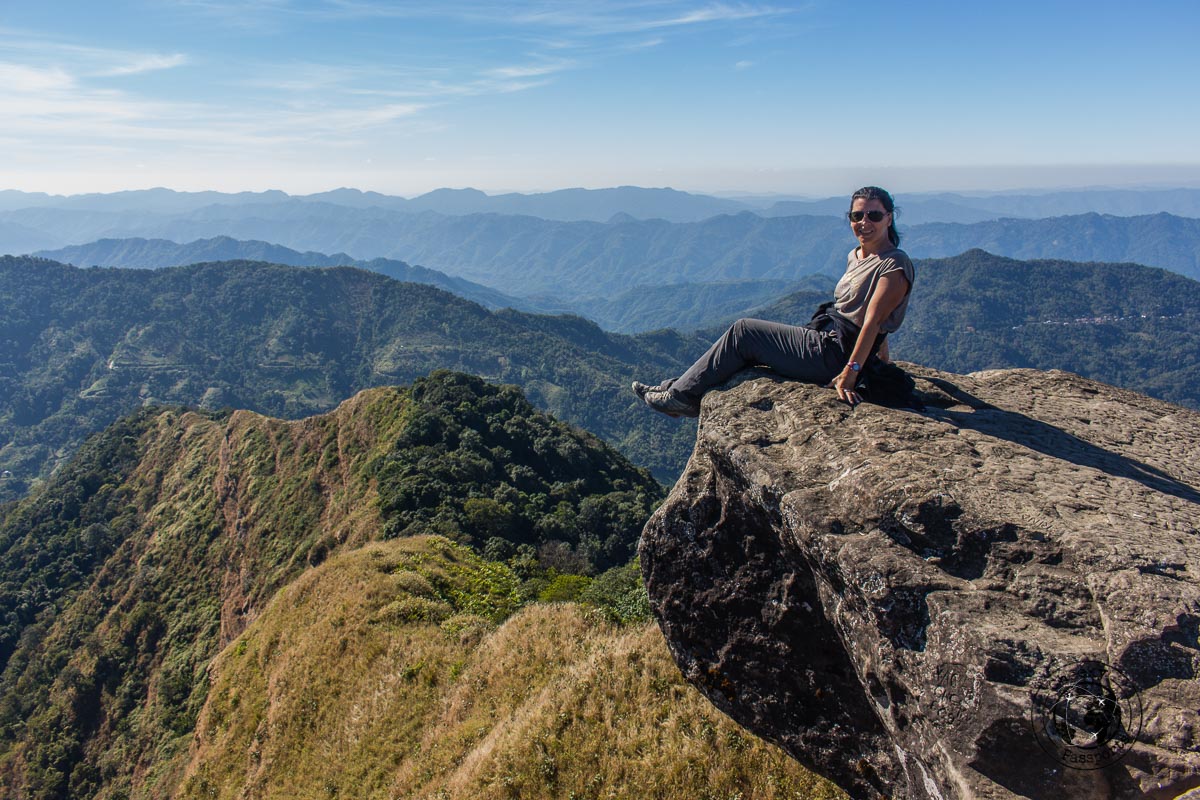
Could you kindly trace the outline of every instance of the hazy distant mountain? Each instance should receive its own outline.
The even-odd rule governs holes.
[[[587,220],[604,221],[621,212],[640,219],[660,218],[678,222],[697,221],[716,215],[749,210],[752,206],[736,201],[664,188],[648,188],[626,186],[604,189],[566,189],[543,193],[489,195],[474,189],[439,189],[411,199],[345,188],[302,196],[292,196],[280,191],[229,193],[213,192],[178,192],[162,188],[111,193],[62,196],[6,190],[0,192],[0,211],[49,207],[79,211],[142,212],[157,214],[189,213],[209,206],[235,207],[295,203],[320,203],[358,209],[376,208],[411,213],[430,211],[448,215],[487,213],[534,216],[561,221]]]
[[[6,252],[13,253],[25,253],[51,245],[59,239],[52,234],[14,222],[0,220],[0,253]]]
[[[917,197],[909,196],[901,203],[897,203],[899,223],[903,228],[930,222],[943,222],[970,223],[996,219],[1005,216],[1016,216],[982,208],[978,208],[956,203],[949,199]],[[756,212],[764,216],[792,216],[797,214],[843,216],[849,207],[847,198],[831,198],[822,200],[798,201],[782,201]]]
[[[795,281],[771,280],[753,280],[678,284],[656,287],[639,287],[620,294],[607,301],[588,302],[582,310],[605,329],[625,333],[636,333],[669,327],[682,331],[691,331],[742,316],[745,309],[769,303],[796,292],[814,292],[826,300],[831,293],[836,280],[827,275],[810,275]]]
[[[4,211],[52,204],[56,201],[62,201],[66,197],[58,195],[52,195],[40,192],[25,192],[9,189],[2,189],[0,193],[0,211]]]
[[[461,217],[427,217],[424,230],[392,228],[411,260],[523,295],[550,295],[581,303],[590,315],[589,300],[603,302],[615,295],[641,286],[761,279],[788,281],[816,272],[841,273],[850,243],[841,219],[806,217],[767,219],[748,213],[716,217],[697,223],[670,223],[659,220],[631,221],[615,224],[550,222],[533,218],[484,215]]]
[[[549,296],[569,303],[585,298],[606,298],[637,286],[753,279],[793,280],[815,272],[840,273],[852,242],[841,219],[829,217],[763,218],[748,212],[691,223],[672,223],[661,220],[629,220],[620,223],[558,222],[533,217],[486,214],[453,217],[429,212],[410,214],[376,208],[356,209],[322,203],[288,203],[253,207],[209,206],[186,215],[104,214],[97,212],[28,209],[0,214],[29,227],[55,228],[75,241],[132,237],[190,241],[220,236],[273,242],[299,251],[346,252],[361,260],[381,256],[418,264],[471,280],[517,296]]]
[[[1131,262],[1168,269],[1192,278],[1200,278],[1200,219],[1178,217],[1164,213],[1145,216],[1121,217],[1094,214],[1033,220],[1006,219],[969,225],[934,223],[914,227],[908,231],[904,244],[906,250],[915,257],[947,257],[975,248],[1016,259],[1055,259],[1096,262]]]
[[[953,207],[965,207],[985,210],[996,218],[1008,217],[1039,218],[1097,213],[1118,216],[1139,216],[1163,213],[1186,217],[1200,217],[1200,189],[1190,188],[1148,189],[1118,189],[1096,188],[1039,193],[969,194],[944,193],[915,195],[911,199],[923,202],[942,201]],[[956,222],[970,221],[947,216],[937,221]]]
[[[35,256],[81,267],[92,266],[134,268],[162,268],[208,262],[246,260],[293,266],[327,267],[334,266],[358,266],[396,279],[433,285],[491,308],[511,307],[528,311],[561,313],[566,309],[552,303],[540,303],[510,296],[480,284],[433,270],[390,259],[357,260],[344,253],[329,255],[312,251],[302,252],[260,241],[240,241],[225,236],[182,244],[162,239],[105,239],[87,244],[36,252]]]
[[[831,277],[814,274],[798,280],[753,280],[676,284],[658,287],[638,287],[609,298],[573,304],[547,297],[533,298],[511,296],[466,279],[449,276],[441,272],[388,259],[358,260],[344,253],[329,255],[312,251],[302,252],[260,241],[240,241],[224,236],[181,244],[161,239],[104,239],[84,245],[34,252],[34,256],[81,267],[162,268],[220,261],[248,260],[293,266],[325,267],[336,266],[357,266],[401,280],[434,285],[493,309],[509,307],[537,313],[581,313],[611,332],[631,333],[666,328],[689,331],[750,306],[762,304],[809,286],[827,292],[835,282]]]
[[[22,208],[49,207],[74,210],[115,212],[130,211],[161,213],[184,213],[213,204],[243,205],[279,202],[290,197],[285,192],[274,190],[259,192],[224,193],[215,191],[183,192],[162,188],[132,190],[109,193],[94,193],[66,196],[41,193],[27,193],[10,190],[0,191],[0,210],[10,210]]]
[[[998,194],[970,195],[951,193],[911,194],[898,197],[899,221],[904,227],[936,222],[968,224],[1011,217],[1031,219],[1093,213],[1132,217],[1162,213],[1185,217],[1200,217],[1200,189],[1131,190],[1103,189],[1051,192],[1042,194]],[[765,216],[788,216],[799,214],[842,216],[848,207],[847,198],[837,197],[815,200],[789,200],[777,202],[755,211]]]
[[[615,188],[591,190],[578,188],[528,195],[514,193],[489,196],[475,190],[457,190],[443,189],[412,199],[410,208],[452,215],[483,213],[516,214],[563,221],[581,220],[607,221],[615,214],[622,213],[638,219],[663,219],[674,222],[694,222],[718,215],[750,210],[748,206],[739,202],[663,188],[658,189],[624,186]]]

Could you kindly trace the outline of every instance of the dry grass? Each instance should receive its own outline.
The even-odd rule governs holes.
[[[420,538],[375,544],[337,556],[281,591],[257,622],[225,650],[212,667],[213,686],[199,724],[179,796],[187,798],[619,798],[831,798],[843,796],[772,747],[753,738],[718,713],[680,677],[655,626],[617,628],[591,617],[574,604],[528,606],[498,626],[448,608],[422,615],[422,603],[447,605],[447,597],[429,597],[431,585],[444,591],[446,577],[465,581],[484,566],[472,555],[441,540]]]

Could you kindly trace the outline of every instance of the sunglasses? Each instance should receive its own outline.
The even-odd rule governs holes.
[[[862,221],[865,216],[872,223],[877,223],[882,221],[888,212],[876,210],[866,211],[857,210],[848,212],[847,216],[851,221],[856,223]]]

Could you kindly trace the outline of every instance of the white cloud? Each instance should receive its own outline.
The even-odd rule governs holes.
[[[740,60],[734,64],[734,69],[739,70],[744,70],[749,68],[753,66],[754,62],[749,60]]]
[[[35,67],[22,64],[0,63],[0,91],[6,90],[17,94],[50,92],[72,88],[75,84],[74,78],[64,70],[53,67],[47,68]]]
[[[485,75],[489,77],[504,79],[512,79],[545,76],[571,67],[571,62],[558,62],[534,65],[498,67],[486,70]]]
[[[94,74],[99,77],[116,77],[174,68],[188,63],[187,55],[179,54],[171,55],[150,55],[138,56],[123,64],[118,64]]]
[[[740,21],[792,13],[793,9],[762,5],[713,3],[695,9],[691,3],[654,4],[656,8],[665,5],[672,9],[664,13],[647,13],[643,4],[611,4],[607,7],[598,3],[592,4],[550,8],[515,14],[513,18],[519,22],[572,29],[578,34],[598,35],[643,32],[685,27],[700,24]]]
[[[298,143],[346,146],[364,132],[405,123],[426,108],[426,104],[393,102],[362,102],[361,98],[349,98],[333,105],[328,98],[290,107],[277,101],[255,105],[246,98],[223,105],[208,103],[153,99],[126,91],[90,86],[83,77],[73,76],[61,69],[42,69],[0,62],[0,137],[20,144],[7,152],[11,157],[29,159],[64,151],[81,152],[99,149],[139,150],[151,144],[211,151],[255,151],[273,155],[271,149]]]

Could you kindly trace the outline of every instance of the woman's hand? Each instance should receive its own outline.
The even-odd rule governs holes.
[[[837,392],[839,400],[846,402],[854,407],[862,401],[862,397],[856,390],[859,372],[853,370],[847,365],[834,379],[830,384]]]

